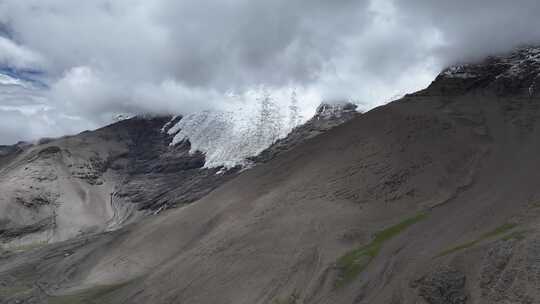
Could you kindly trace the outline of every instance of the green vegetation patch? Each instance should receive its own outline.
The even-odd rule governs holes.
[[[5,248],[5,250],[9,252],[13,252],[18,253],[28,251],[42,247],[46,245],[47,245],[47,243],[43,241],[44,242],[39,242],[22,245],[14,246]]]
[[[459,251],[472,247],[481,242],[487,239],[499,236],[505,234],[517,226],[516,224],[507,223],[498,227],[493,230],[482,235],[477,239],[449,248],[443,251],[434,257],[441,257]],[[510,236],[510,235],[506,236],[505,238]],[[519,236],[524,236],[522,234]]]
[[[507,235],[505,235],[502,239],[506,241],[515,239],[517,240],[521,240],[525,239],[526,235],[528,231],[526,230],[520,230],[518,231],[512,232]]]
[[[300,297],[297,291],[294,291],[290,296],[285,299],[274,299],[273,304],[297,304],[300,298]]]
[[[384,243],[398,235],[408,227],[426,218],[428,213],[420,213],[415,216],[407,219],[376,234],[374,239],[368,244],[362,247],[353,250],[347,253],[338,259],[337,264],[340,273],[336,283],[336,287],[341,287],[354,280],[367,266],[379,253]]]
[[[4,286],[0,287],[0,300],[5,297],[8,298],[13,296],[18,295],[24,294],[32,291],[32,288],[29,287],[24,285],[16,285],[14,286]]]
[[[529,203],[529,208],[533,209],[536,208],[540,208],[540,202],[531,202],[533,203]]]

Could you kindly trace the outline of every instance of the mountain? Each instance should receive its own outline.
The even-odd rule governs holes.
[[[540,85],[540,48],[536,47],[528,47],[518,49],[511,53],[505,56],[489,57],[482,62],[473,64],[467,64],[450,67],[438,76],[435,82],[428,88],[427,93],[433,94],[437,92],[444,95],[461,95],[473,91],[483,91],[500,96],[520,96],[537,97],[539,93],[538,89]]]
[[[278,140],[255,156],[247,158],[256,163],[267,162],[279,154],[293,149],[307,140],[323,133],[348,121],[361,114],[357,110],[357,105],[347,102],[333,104],[323,103],[317,107],[315,115],[306,122],[292,129],[287,136]]]
[[[118,228],[145,214],[158,212],[163,209],[192,202],[200,198],[222,183],[235,175],[236,169],[217,175],[219,168],[211,169],[203,168],[206,158],[200,153],[190,153],[189,141],[175,146],[169,145],[173,138],[161,129],[172,117],[139,118],[135,117],[92,132],[88,132],[55,140],[47,140],[35,145],[0,147],[0,186],[3,194],[0,198],[0,240],[6,248],[44,242],[48,243],[66,240],[81,234],[104,231]]]
[[[87,234],[59,243],[0,254],[0,297],[6,303],[212,303],[348,303],[393,304],[418,303],[441,304],[472,303],[540,303],[540,192],[538,187],[540,158],[540,100],[534,89],[539,73],[535,48],[526,48],[481,62],[448,69],[440,74],[428,88],[362,114],[354,114],[351,119],[327,131],[299,142],[292,139],[301,127],[292,132],[279,153],[272,152],[254,167],[237,173],[212,191],[185,207],[166,210],[155,216],[146,216],[112,232]],[[156,168],[155,159],[178,147],[164,144],[140,154],[142,169]],[[46,147],[47,162],[57,153],[49,146],[59,146],[62,141],[31,149],[36,156]],[[119,142],[113,127],[108,128],[110,140],[89,145],[95,148]],[[18,164],[28,152],[23,151],[14,160]],[[98,176],[109,186],[108,173]],[[148,183],[143,189],[151,192],[153,185]],[[176,152],[170,161],[178,161]]]
[[[238,136],[224,126],[235,123],[228,121],[232,118],[220,112],[207,111],[186,116],[136,117],[125,119],[101,129],[59,139],[45,139],[34,145],[21,143],[17,145],[0,147],[0,186],[4,193],[0,200],[0,241],[4,248],[13,248],[38,243],[50,243],[67,240],[76,236],[114,230],[148,215],[156,214],[166,209],[188,204],[201,198],[220,185],[236,176],[242,168],[243,158],[264,149],[268,143],[258,141],[254,136],[242,131]],[[336,116],[342,111],[337,107],[327,107],[337,113],[324,119],[327,123],[318,127],[320,133],[344,121]],[[230,145],[224,141],[232,136],[240,137],[244,145]],[[214,153],[219,150],[220,156]]]
[[[292,126],[286,126],[281,111],[277,105],[268,98],[268,102],[262,104],[259,109],[241,108],[230,111],[205,111],[192,113],[175,122],[171,122],[167,133],[174,136],[172,143],[174,145],[189,139],[192,152],[199,151],[205,154],[205,167],[211,168],[218,167],[233,168],[239,166],[245,167],[251,165],[249,158],[257,155],[271,145],[277,140],[285,137],[290,133]]]

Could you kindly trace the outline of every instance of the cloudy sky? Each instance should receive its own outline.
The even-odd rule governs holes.
[[[117,113],[186,113],[206,109],[227,109],[231,102],[253,102],[247,93],[265,87],[281,96],[295,87],[304,108],[313,107],[321,101],[351,99],[359,103],[363,111],[383,103],[398,95],[425,87],[441,69],[450,64],[477,59],[487,55],[506,51],[518,45],[540,42],[540,5],[537,0],[464,0],[444,1],[422,0],[276,0],[266,1],[236,0],[0,0],[0,144],[71,133],[107,124]]]

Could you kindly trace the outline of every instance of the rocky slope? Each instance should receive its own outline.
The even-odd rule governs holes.
[[[452,69],[441,74],[427,89],[358,116],[341,125],[274,155],[264,163],[242,173],[187,207],[166,211],[110,233],[91,235],[18,253],[8,252],[0,256],[0,298],[6,303],[247,303],[367,303],[374,304],[536,303],[540,302],[540,191],[538,187],[540,158],[540,98],[529,92],[536,65],[505,75],[516,66],[522,66],[521,51],[467,67],[475,70],[474,77],[455,76]]]
[[[0,243],[5,248],[17,248],[28,245],[61,241],[85,234],[117,229],[145,215],[156,214],[164,210],[188,204],[202,197],[237,174],[242,167],[207,166],[209,156],[192,147],[191,141],[200,142],[200,138],[185,138],[180,141],[174,141],[183,127],[194,124],[193,119],[201,121],[201,114],[182,124],[183,117],[136,117],[122,120],[105,128],[59,139],[44,139],[34,145],[22,143],[12,146],[0,146],[0,187],[4,193],[0,200]],[[317,124],[317,132],[321,133],[345,121],[347,114],[338,107],[327,107],[326,112],[334,111]],[[215,123],[216,119],[208,119],[210,115],[206,113],[204,126],[198,124],[197,136],[213,139],[215,134],[223,131],[221,123]],[[219,158],[212,160],[232,164],[241,160],[239,153],[222,153]],[[246,143],[254,138],[243,138]],[[193,134],[193,128],[185,134]]]
[[[285,137],[277,141],[269,147],[261,152],[257,155],[248,159],[255,163],[267,162],[279,154],[293,149],[306,141],[346,122],[360,115],[355,104],[344,102],[331,104],[323,103],[318,107],[314,116],[306,122],[296,127]]]
[[[460,95],[475,90],[485,90],[499,96],[518,96],[539,97],[540,91],[540,47],[527,47],[518,49],[511,53],[503,56],[489,57],[479,63],[459,65],[447,69],[437,77],[436,81],[429,87],[429,93],[433,94],[435,92],[446,95]]]
[[[162,127],[171,117],[156,118],[136,118],[125,120],[99,130],[54,140],[49,140],[33,145],[19,145],[0,148],[0,186],[3,195],[0,199],[0,240],[4,247],[14,248],[29,244],[54,242],[68,239],[81,234],[115,229],[142,215],[191,202],[201,197],[234,175],[235,169],[216,176],[218,169],[203,169],[205,155],[190,152],[189,141],[173,147],[169,146],[172,137],[162,131]]]

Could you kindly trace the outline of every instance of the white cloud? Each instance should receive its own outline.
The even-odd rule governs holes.
[[[74,1],[70,0],[1,0],[0,5],[0,36],[0,62],[0,66],[43,70],[43,81],[50,87],[40,90],[5,85],[0,87],[0,105],[20,106],[45,105],[60,114],[45,112],[49,120],[65,121],[64,117],[74,117],[83,121],[80,128],[105,124],[114,113],[169,112],[185,113],[210,108],[224,108],[231,99],[224,97],[229,90],[241,95],[263,84],[273,89],[276,96],[296,86],[309,114],[318,101],[350,99],[360,102],[365,110],[389,100],[393,96],[423,88],[447,64],[509,49],[518,44],[540,41],[537,0],[521,0],[512,2],[501,0],[456,1],[400,0],[296,0],[253,1],[249,0],[103,0]],[[54,130],[58,130],[66,124],[58,123]]]
[[[37,69],[41,68],[44,62],[43,58],[37,53],[23,46],[19,45],[8,39],[0,36],[0,66],[6,66],[21,69]]]

